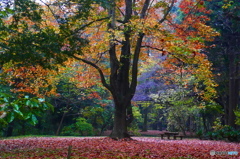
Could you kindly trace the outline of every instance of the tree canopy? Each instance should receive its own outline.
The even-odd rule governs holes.
[[[216,87],[211,70],[211,64],[204,53],[206,48],[205,41],[212,41],[214,37],[220,35],[214,29],[207,25],[209,18],[205,15],[210,13],[205,7],[203,0],[194,1],[184,0],[178,2],[174,0],[157,1],[153,0],[127,0],[123,1],[115,0],[104,1],[74,0],[60,0],[45,2],[38,4],[30,0],[19,0],[1,10],[0,15],[1,19],[0,24],[0,63],[2,68],[5,63],[13,62],[15,67],[38,68],[41,66],[41,70],[59,69],[63,65],[69,64],[69,59],[74,64],[77,60],[91,66],[99,76],[102,84],[111,94],[113,99],[115,108],[114,117],[114,125],[111,137],[116,139],[128,137],[127,126],[133,120],[131,100],[136,92],[137,78],[140,73],[139,66],[146,62],[150,63],[156,60],[160,60],[162,56],[166,56],[165,66],[173,70],[177,71],[185,65],[189,65],[186,71],[189,71],[201,85],[196,84],[197,92],[203,100],[210,100],[216,93],[213,87]],[[173,11],[178,8],[179,13]],[[23,72],[28,73],[30,72],[23,69]]]

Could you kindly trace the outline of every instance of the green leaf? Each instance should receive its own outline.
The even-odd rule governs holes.
[[[30,103],[31,101],[31,106],[34,107],[38,108],[39,106],[39,101],[38,100],[33,98],[34,99],[31,99]]]
[[[22,112],[18,110],[14,109],[14,112],[21,116],[22,118],[24,116]]]
[[[3,99],[4,102],[9,102],[9,98],[5,97]]]
[[[41,105],[43,105],[43,110],[51,109],[49,110],[54,111],[54,106],[51,104],[47,102],[45,102]]]
[[[33,113],[30,119],[30,124],[35,125],[39,122],[38,121],[35,115]]]
[[[6,8],[7,13],[12,14],[14,13],[14,10],[9,8]]]
[[[28,106],[32,105],[31,104],[31,101],[29,100],[27,100],[25,104]]]
[[[41,104],[41,102],[45,102],[45,98],[39,98],[38,100]]]
[[[17,104],[13,104],[14,111],[15,110],[19,110],[19,105]]]
[[[10,123],[14,120],[15,117],[13,112],[11,112],[7,114],[6,119],[7,122]]]
[[[32,115],[32,113],[30,112],[24,113],[23,111],[23,116],[24,120],[25,120],[29,119]]]

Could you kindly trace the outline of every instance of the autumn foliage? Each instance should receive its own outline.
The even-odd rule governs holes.
[[[87,19],[78,19],[74,16],[70,16],[66,19],[63,17],[70,12],[74,12],[75,5],[69,7],[67,12],[52,5],[48,5],[44,6],[39,10],[35,8],[28,8],[28,10],[34,9],[28,14],[14,16],[4,21],[7,25],[14,24],[14,21],[18,18],[16,29],[17,34],[12,34],[5,37],[8,40],[16,38],[25,50],[21,50],[26,56],[32,52],[37,52],[39,57],[44,57],[40,64],[44,63],[44,60],[50,60],[45,62],[52,67],[60,67],[56,64],[66,61],[72,61],[64,64],[70,66],[75,62],[72,58],[74,57],[83,62],[90,62],[99,68],[107,80],[111,73],[110,60],[110,44],[115,46],[116,61],[122,63],[121,59],[129,58],[129,64],[133,64],[132,57],[136,46],[140,47],[139,54],[136,58],[140,60],[141,63],[147,61],[151,62],[153,61],[147,52],[151,53],[155,59],[161,56],[167,55],[164,68],[174,68],[174,63],[188,64],[192,64],[190,73],[195,75],[200,83],[203,81],[206,88],[201,94],[204,99],[209,99],[215,93],[213,87],[217,86],[212,79],[211,64],[202,52],[206,47],[204,42],[213,40],[215,36],[219,35],[215,30],[205,24],[210,19],[205,15],[211,12],[205,8],[204,1],[200,0],[196,1],[184,0],[179,2],[179,6],[177,6],[177,1],[153,1],[148,4],[147,1],[139,0],[134,3],[130,13],[127,12],[129,17],[125,17],[126,7],[127,3],[122,1],[115,1],[116,8],[114,15],[109,16],[108,4],[91,4],[91,10],[86,12],[88,15]],[[25,67],[9,70],[13,79],[17,77],[25,80],[17,83],[8,77],[10,85],[16,87],[13,92],[22,92],[29,93],[40,96],[55,94],[55,72],[38,66],[40,58],[36,56],[31,59],[30,63],[36,61],[36,66]],[[75,71],[80,84],[84,80],[93,78],[88,74],[98,74],[94,68],[89,68],[89,72],[83,71],[83,67]],[[183,14],[181,18],[174,12],[170,12],[173,7],[178,7]],[[80,45],[81,39],[70,39],[69,37],[76,37],[86,39],[89,45]],[[129,55],[121,51],[127,41],[129,48]],[[140,34],[144,34],[140,45],[136,43]],[[93,85],[97,83],[92,81],[81,85],[80,87],[85,87],[85,85]],[[18,53],[14,51],[10,50],[14,57],[18,57]],[[30,61],[21,61],[22,65]],[[40,55],[49,52],[51,55]],[[40,44],[44,38],[46,43]],[[30,45],[24,46],[21,40],[25,43]],[[142,8],[146,5],[147,12]],[[134,71],[128,70],[129,75]],[[35,37],[31,39],[30,33]],[[84,16],[85,12],[78,15]],[[68,24],[60,21],[68,21]],[[15,49],[21,49],[18,45]],[[53,87],[46,90],[45,87]],[[38,16],[34,17],[35,11]],[[113,26],[109,28],[110,22]],[[53,34],[51,38],[47,36]],[[56,44],[51,42],[56,40]],[[39,28],[43,31],[38,32]],[[37,30],[34,26],[38,26]],[[113,19],[108,17],[113,16]]]
[[[2,62],[7,63],[13,61],[21,64],[20,67],[6,70],[8,81],[14,87],[12,91],[33,94],[39,96],[48,96],[54,94],[56,90],[55,86],[58,80],[67,75],[72,77],[68,80],[83,88],[88,88],[100,82],[111,93],[115,107],[114,122],[112,138],[123,138],[128,137],[126,115],[132,116],[132,108],[131,101],[136,91],[137,83],[137,77],[141,73],[139,67],[146,62],[152,63],[155,59],[159,60],[164,56],[166,56],[163,67],[173,69],[178,73],[177,69],[183,65],[188,65],[189,73],[196,77],[196,82],[204,84],[204,90],[198,91],[203,100],[210,100],[216,93],[214,89],[216,85],[212,78],[211,65],[203,51],[206,47],[205,42],[210,41],[219,34],[216,31],[207,25],[208,18],[204,15],[210,12],[204,8],[204,1],[200,0],[195,1],[185,0],[180,1],[174,0],[156,1],[158,0],[128,0],[124,1],[112,0],[111,2],[105,1],[92,1],[51,1],[43,6],[34,4],[30,1],[16,3],[16,11],[9,9],[13,15],[9,19],[1,21],[4,35],[1,44],[5,47],[4,53],[10,56],[2,56]],[[80,65],[76,62],[78,61],[90,66],[87,71],[82,67],[77,67],[78,71],[73,68]],[[50,70],[54,68],[60,70],[62,75],[57,76],[56,72]],[[100,98],[97,93],[92,93],[88,98]],[[60,64],[67,66],[62,70]],[[25,58],[30,58],[26,62]],[[8,32],[9,29],[14,33]],[[178,12],[173,11],[175,8]]]
[[[4,81],[8,83],[12,87],[11,91],[15,93],[22,94],[26,93],[36,95],[34,96],[43,97],[52,95],[56,95],[56,88],[55,86],[58,80],[56,71],[45,69],[40,66],[18,67],[14,67],[14,65],[10,64],[6,64],[4,68],[3,69],[2,75],[6,77],[5,78]]]

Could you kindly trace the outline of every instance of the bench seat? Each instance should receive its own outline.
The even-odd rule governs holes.
[[[157,135],[161,137],[161,139],[164,139],[164,136],[168,138],[169,140],[171,135],[175,141],[177,138],[178,138],[182,140],[184,136],[185,135],[177,134],[179,133],[169,132],[163,132],[165,133],[161,133]]]

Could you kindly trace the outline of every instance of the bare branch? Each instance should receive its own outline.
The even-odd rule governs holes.
[[[84,29],[94,23],[97,22],[108,19],[110,19],[110,17],[103,17],[105,18],[101,18],[90,22],[82,26],[81,27],[74,30],[74,33],[78,33],[77,32]]]
[[[50,5],[46,3],[42,0],[39,1],[44,4],[46,7],[47,5],[48,10],[49,9],[55,20],[58,24],[59,25],[61,24],[58,22],[58,18],[57,17],[54,13],[54,12],[50,6]]]
[[[163,51],[163,49],[161,49],[147,45],[143,45],[145,46],[140,46],[143,47],[148,48],[159,51]]]
[[[174,5],[175,1],[176,0],[172,0],[171,4],[168,8],[166,12],[161,20],[159,20],[159,23],[161,23],[165,21],[170,12]]]
[[[130,98],[135,94],[137,83],[138,66],[138,64],[139,58],[141,46],[144,35],[143,33],[139,33],[139,39],[138,37],[137,42],[134,54],[132,68],[132,79],[130,87],[130,96],[129,96]]]
[[[107,84],[105,77],[100,67],[98,66],[94,63],[85,59],[80,58],[74,55],[71,55],[73,58],[83,62],[95,68],[95,70],[96,68],[100,76],[101,80],[102,83],[104,87],[106,87],[111,93],[112,91],[112,90],[110,86],[108,85],[110,84]]]
[[[106,50],[106,51],[98,53],[99,55],[99,59],[94,63],[96,64],[100,61],[103,55],[104,54],[108,52],[110,50]]]
[[[142,20],[146,15],[147,9],[149,8],[150,0],[145,0],[145,2],[141,12],[140,17]]]
[[[125,16],[124,21],[125,23],[128,22],[132,15],[132,0],[125,0],[126,7],[125,12]]]
[[[124,14],[118,6],[117,8],[120,12],[123,17],[124,15]]]

